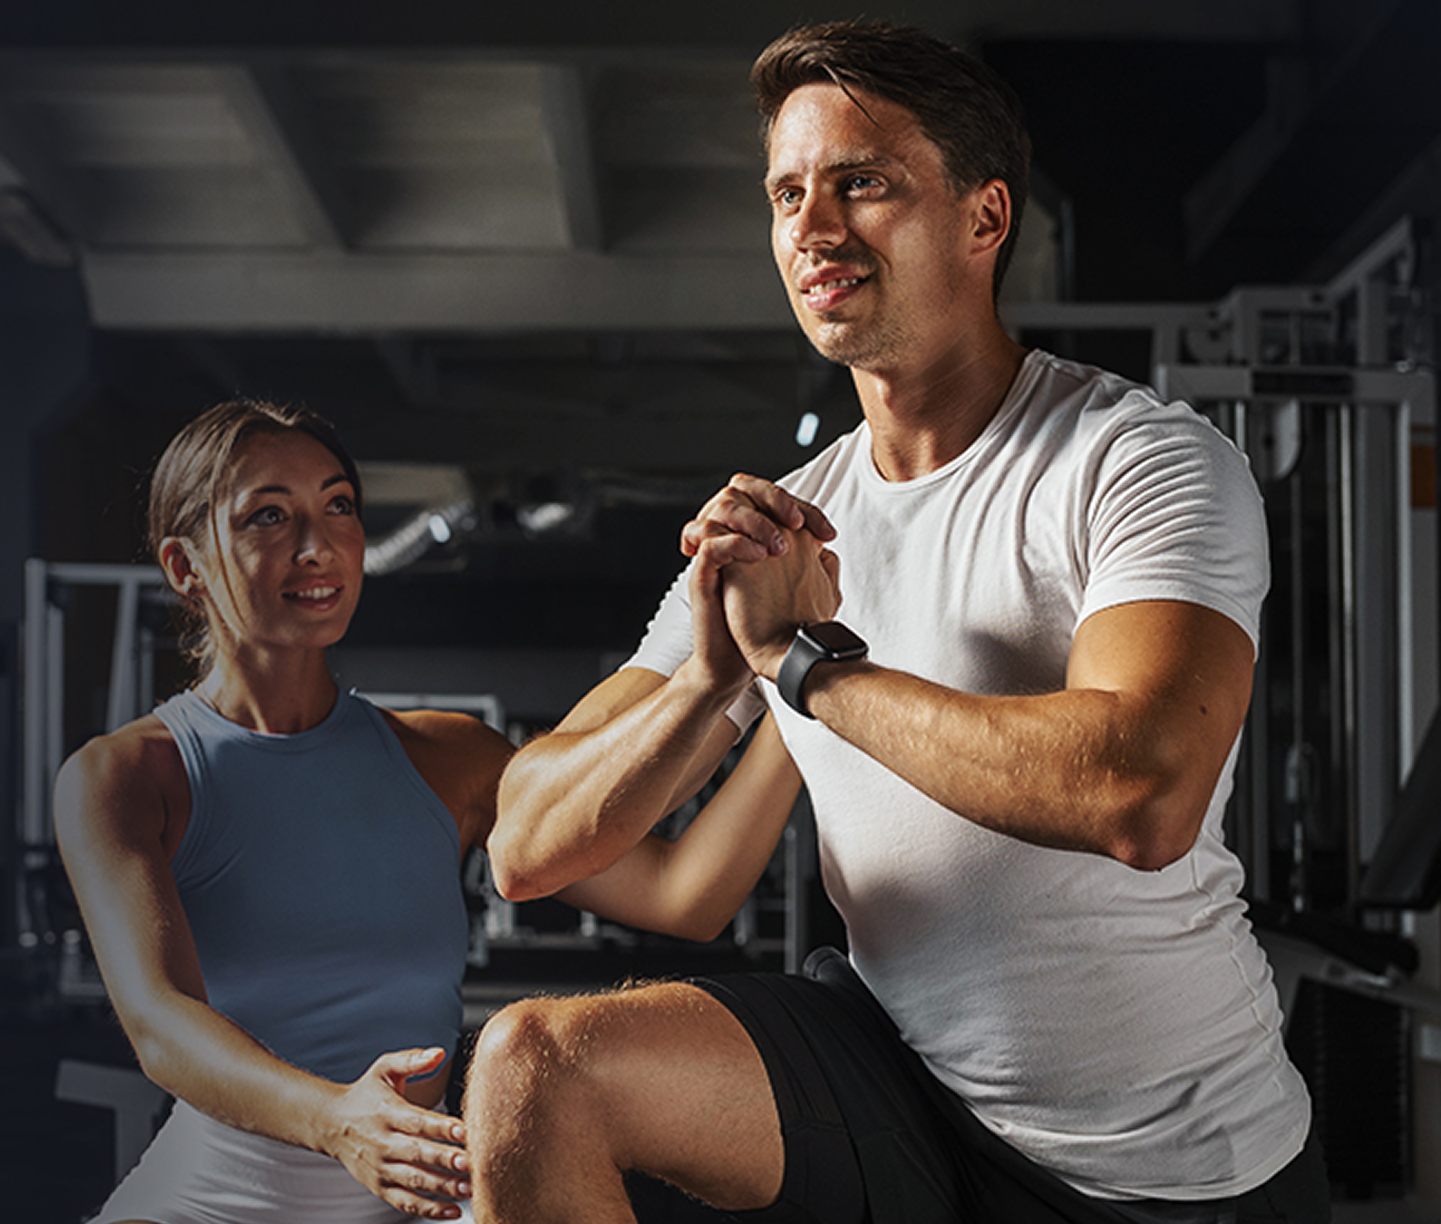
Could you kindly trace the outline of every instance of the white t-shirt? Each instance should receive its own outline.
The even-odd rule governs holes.
[[[759,686],[808,785],[816,812],[823,883],[847,924],[852,962],[915,1050],[994,1132],[1084,1192],[1102,1197],[1221,1198],[1259,1186],[1301,1150],[1311,1114],[1304,1084],[1285,1054],[1272,975],[1237,899],[1243,869],[1223,843],[1222,817],[1237,754],[1234,745],[1192,851],[1160,872],[1140,872],[1101,856],[1036,847],[961,819],[828,730],[786,708],[766,681]],[[1062,690],[1073,632],[1088,615],[1125,602],[1162,599],[1197,603],[1224,613],[1256,640],[1268,575],[1263,507],[1243,456],[1198,413],[1115,376],[1032,351],[996,417],[963,455],[913,482],[887,482],[876,472],[864,423],[781,483],[823,508],[838,530],[843,620],[869,642],[874,662],[975,694],[1032,694]],[[691,650],[684,581],[673,587],[631,664],[670,675]]]

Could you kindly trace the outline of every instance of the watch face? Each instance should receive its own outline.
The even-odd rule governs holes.
[[[833,621],[812,624],[805,627],[804,632],[829,654],[843,657],[864,654],[868,648],[865,641],[843,624]]]

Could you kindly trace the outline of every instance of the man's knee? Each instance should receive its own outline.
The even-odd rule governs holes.
[[[523,1000],[510,1005],[487,1021],[477,1038],[467,1076],[466,1115],[479,1109],[492,1116],[499,1111],[534,1107],[543,1097],[563,1088],[567,1023],[559,1013],[561,1001],[540,998]]]
[[[584,1125],[591,1115],[606,1116],[604,1089],[610,1079],[605,1070],[624,1042],[625,1025],[615,1023],[623,1009],[618,995],[603,995],[578,998],[531,998],[509,1005],[487,1022],[477,1039],[467,1077],[465,1112],[468,1128],[483,1127],[483,1133],[511,1135],[523,1128],[529,1141],[540,1144],[560,1131]]]
[[[625,1202],[600,1095],[594,1091],[593,1044],[588,1048],[585,1036],[591,1005],[578,1000],[528,999],[508,1006],[488,1021],[477,1038],[467,1076],[464,1113],[476,1202],[497,1219],[565,1219],[565,1196],[583,1186],[587,1195],[606,1194],[620,1207]]]

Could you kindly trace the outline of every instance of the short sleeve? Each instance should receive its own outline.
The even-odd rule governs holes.
[[[1258,644],[1261,606],[1269,585],[1269,562],[1264,507],[1246,457],[1205,418],[1187,409],[1164,420],[1139,423],[1120,430],[1100,458],[1088,521],[1087,578],[1081,612],[1082,618],[1104,608],[1138,600],[1170,599],[1201,604],[1234,619]]]

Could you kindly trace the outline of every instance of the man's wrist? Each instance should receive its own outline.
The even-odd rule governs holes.
[[[781,697],[790,707],[807,718],[813,718],[806,697],[806,687],[813,670],[820,665],[861,661],[867,657],[869,647],[853,630],[835,620],[799,626],[779,668],[776,683]]]

